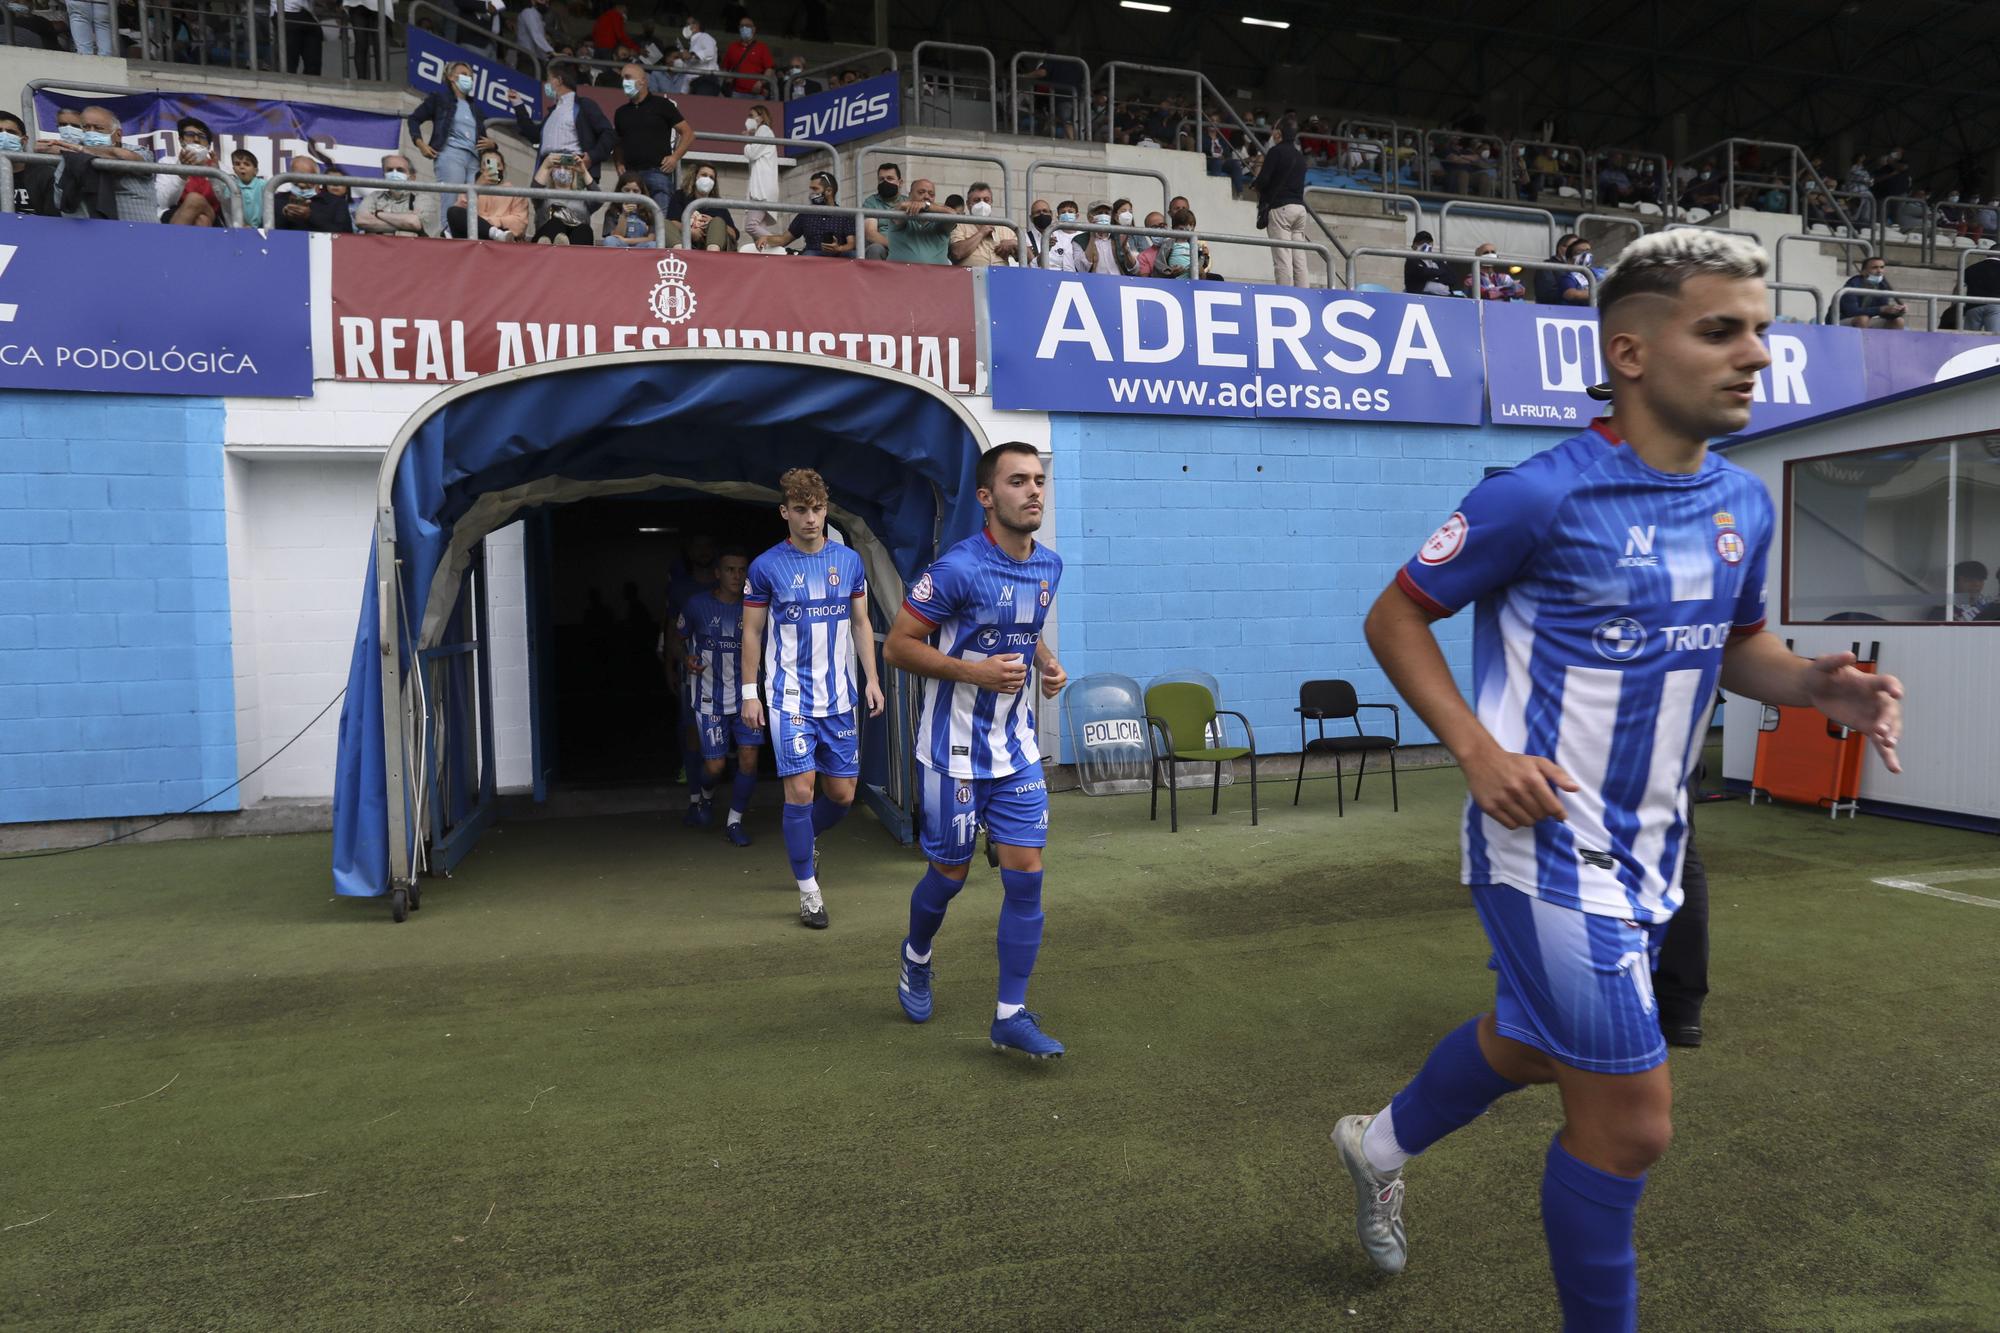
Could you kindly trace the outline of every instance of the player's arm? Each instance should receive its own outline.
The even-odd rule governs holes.
[[[1431,627],[1434,615],[1394,582],[1385,589],[1369,613],[1364,628],[1370,646],[1398,693],[1407,701],[1458,761],[1478,808],[1509,829],[1528,826],[1544,818],[1565,819],[1564,807],[1550,788],[1551,783],[1567,791],[1579,790],[1577,782],[1549,759],[1506,751],[1496,742],[1461,696]]]
[[[914,614],[906,607],[901,609],[885,641],[884,654],[889,664],[899,669],[938,680],[967,683],[998,693],[1015,693],[1025,684],[1027,666],[1020,654],[998,655],[974,663],[954,658],[938,650],[928,640],[936,627]]]
[[[764,704],[758,696],[758,676],[761,669],[763,637],[768,618],[768,605],[751,605],[746,601],[742,614],[741,648],[742,654],[742,681],[739,714],[745,726],[755,729],[762,728],[766,722]]]
[[[881,715],[884,705],[884,697],[880,686],[874,636],[867,609],[865,585],[850,600],[850,625],[863,672],[865,692],[864,696],[870,717]]]
[[[1054,699],[1067,682],[1066,674],[1045,637],[1038,641],[1035,657],[1035,664],[1040,676],[1042,693],[1045,698]]]
[[[1724,690],[1776,706],[1814,707],[1832,720],[1867,736],[1892,774],[1902,772],[1898,751],[1902,686],[1895,676],[1865,673],[1855,669],[1856,655],[1846,651],[1808,659],[1797,656],[1771,633],[1755,632],[1734,636],[1725,648],[1719,683]]]

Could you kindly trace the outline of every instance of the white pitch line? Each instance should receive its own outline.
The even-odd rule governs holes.
[[[2000,868],[1995,869],[1943,871],[1929,874],[1927,879],[1892,877],[1875,878],[1872,882],[1888,887],[1978,906],[2000,909],[2000,900],[1967,894],[1937,887],[1941,883],[2000,879]]]

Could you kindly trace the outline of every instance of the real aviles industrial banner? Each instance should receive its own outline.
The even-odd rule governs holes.
[[[988,281],[995,404],[1008,409],[1161,415],[1245,416],[1576,428],[1606,410],[1586,392],[1603,378],[1595,310],[1424,297],[1202,282],[1139,280],[992,268]],[[1750,431],[1776,427],[2000,362],[2000,339],[1958,334],[1870,334],[1844,327],[1774,325],[1766,338],[1773,364],[1758,376]]]

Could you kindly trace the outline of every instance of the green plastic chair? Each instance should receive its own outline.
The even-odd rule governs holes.
[[[1179,762],[1214,764],[1214,779],[1211,814],[1219,812],[1221,764],[1246,756],[1250,759],[1252,826],[1258,823],[1257,772],[1254,733],[1247,718],[1240,712],[1217,709],[1211,692],[1199,683],[1171,682],[1153,685],[1144,693],[1148,726],[1162,743],[1152,747],[1150,820],[1156,820],[1161,768],[1165,764],[1170,802],[1170,832],[1178,831],[1177,792],[1177,767]],[[1210,728],[1221,715],[1238,719],[1249,742],[1247,746],[1206,746]]]

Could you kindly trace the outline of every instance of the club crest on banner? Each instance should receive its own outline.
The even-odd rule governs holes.
[[[655,265],[660,280],[651,290],[648,300],[649,307],[659,320],[670,325],[682,324],[696,314],[697,296],[687,279],[688,266],[685,261],[671,253]]]

